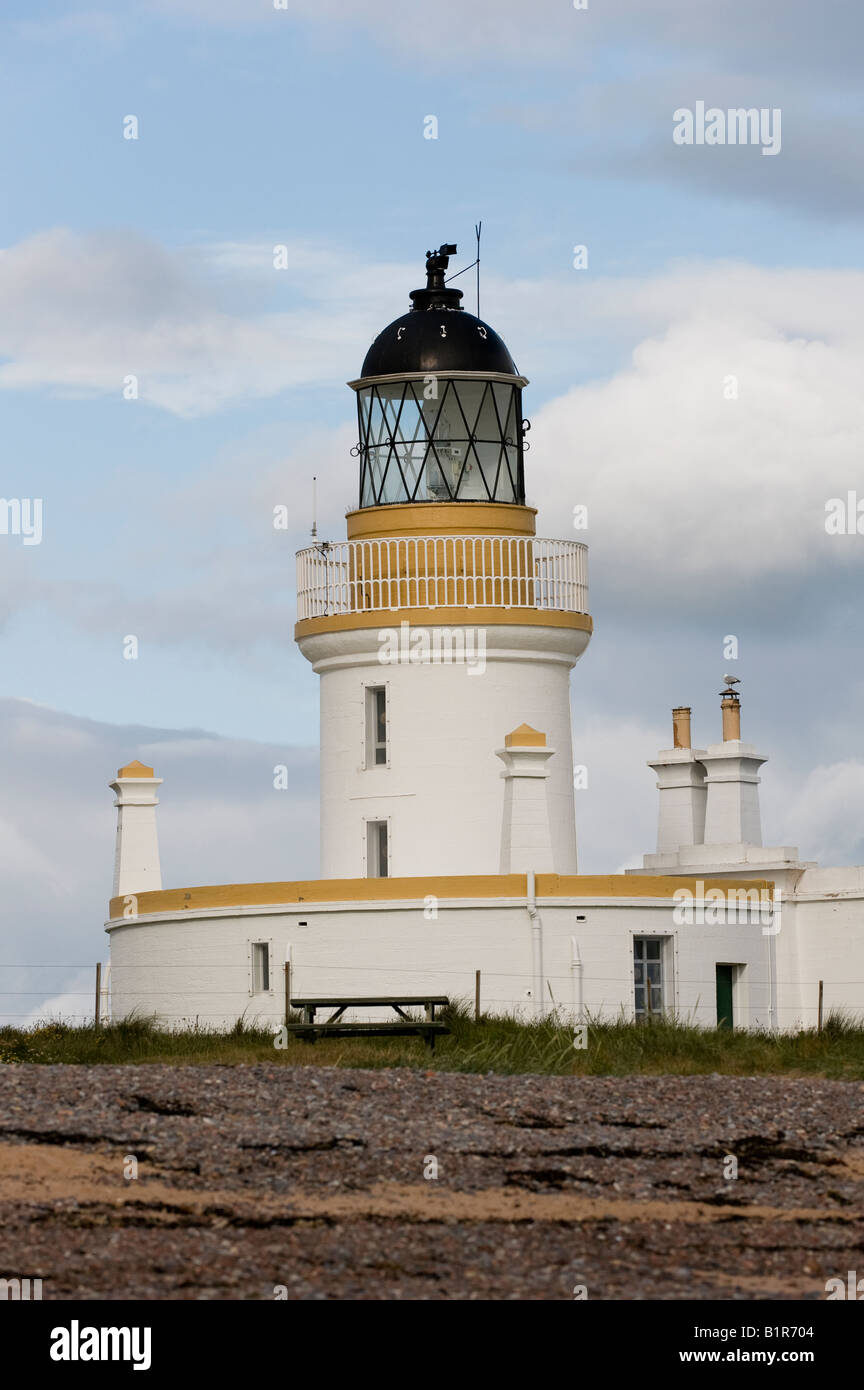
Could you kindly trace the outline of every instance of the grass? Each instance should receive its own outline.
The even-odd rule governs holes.
[[[864,1080],[864,1022],[831,1014],[821,1034],[814,1029],[779,1034],[707,1029],[668,1019],[639,1024],[622,1021],[588,1023],[586,1048],[574,1048],[573,1030],[554,1015],[532,1024],[505,1017],[483,1017],[476,1023],[466,1008],[456,1005],[442,1015],[453,1031],[437,1040],[433,1055],[419,1038],[345,1038],[321,1040],[313,1045],[291,1038],[284,1049],[276,1049],[272,1033],[238,1021],[231,1030],[219,1031],[200,1028],[169,1032],[145,1017],[118,1021],[99,1030],[49,1020],[26,1030],[0,1026],[0,1064],[117,1064],[230,1065],[256,1063],[374,1068],[407,1067],[428,1071],[511,1074],[586,1075],[676,1074],[803,1075],[849,1080]]]

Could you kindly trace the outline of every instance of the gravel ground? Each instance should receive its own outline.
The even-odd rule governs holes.
[[[278,1285],[293,1299],[571,1299],[580,1284],[591,1299],[825,1299],[825,1281],[861,1266],[864,1229],[864,1085],[799,1078],[482,1076],[397,1070],[367,1071],[305,1067],[38,1066],[0,1066],[0,1218],[3,1234],[1,1277],[42,1277],[44,1299],[272,1299]],[[128,1155],[138,1159],[138,1178],[123,1176]],[[726,1178],[728,1155],[737,1157],[738,1177]]]

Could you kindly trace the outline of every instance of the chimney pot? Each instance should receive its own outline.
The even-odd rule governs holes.
[[[691,748],[691,707],[677,707],[672,710],[673,718],[673,748]]]
[[[731,692],[721,698],[722,724],[722,735],[723,741],[735,741],[741,739],[740,701],[736,693]]]

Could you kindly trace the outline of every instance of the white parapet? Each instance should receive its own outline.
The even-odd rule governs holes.
[[[317,545],[297,553],[297,617],[301,621],[320,616],[346,615],[375,610],[386,612],[400,608],[453,606],[473,608],[524,607],[587,613],[587,546],[579,542],[523,536],[433,534],[425,536],[378,537]]]
[[[117,778],[109,784],[116,795],[117,821],[113,887],[114,897],[162,889],[159,854],[156,815],[158,800],[156,790],[163,780],[154,776],[154,770],[136,760],[118,770]]]

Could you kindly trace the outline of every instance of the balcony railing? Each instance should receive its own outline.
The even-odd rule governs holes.
[[[528,537],[477,536],[385,538],[320,544],[297,553],[297,591],[298,619],[417,608],[528,608],[587,613],[587,546],[581,543]]]

